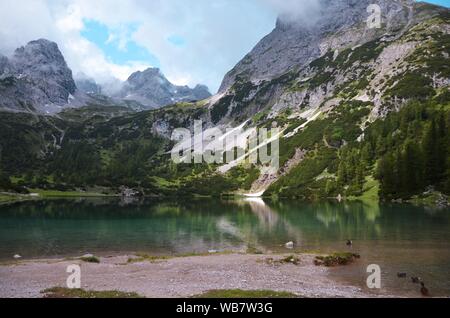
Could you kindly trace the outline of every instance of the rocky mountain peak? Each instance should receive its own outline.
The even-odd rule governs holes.
[[[164,76],[161,72],[159,68],[149,68],[143,71],[138,71],[130,75],[127,81],[128,84],[132,85],[136,88],[141,87],[145,85],[170,85],[170,83]]]
[[[258,43],[253,50],[230,71],[225,77],[220,88],[221,93],[226,90],[239,78],[255,82],[272,79],[293,69],[304,66],[325,53],[329,50],[337,50],[366,43],[379,36],[381,32],[387,32],[400,29],[408,23],[409,14],[412,9],[411,1],[407,0],[319,0],[318,5],[310,8],[299,17],[294,13],[282,14],[277,20],[275,29]],[[381,7],[383,29],[366,29],[366,22],[370,14],[367,10],[370,4],[376,4]]]
[[[55,103],[62,103],[67,102],[68,96],[76,91],[76,85],[72,76],[72,72],[67,65],[63,56],[56,43],[45,39],[38,40],[29,42],[26,46],[18,48],[15,52],[11,60],[16,73],[27,76],[43,84],[42,87],[49,95],[50,100]]]
[[[197,84],[192,91],[193,91],[194,95],[198,97],[200,99],[205,99],[211,96],[209,89],[206,85],[198,84]]]
[[[116,97],[138,102],[142,104],[147,108],[157,108],[179,102],[195,101],[204,99],[211,96],[207,87],[203,85],[197,85],[193,90],[187,86],[178,86],[171,83],[162,73],[159,68],[149,68],[143,71],[139,71],[132,74],[125,83],[123,88]]]
[[[77,88],[72,76],[72,72],[67,65],[65,60],[56,43],[41,38],[40,40],[32,41],[26,45],[15,50],[14,54],[9,59],[5,57],[0,57],[0,87],[1,103],[0,108],[15,111],[26,111],[44,113],[54,113],[59,111],[73,100],[72,95],[76,93]]]

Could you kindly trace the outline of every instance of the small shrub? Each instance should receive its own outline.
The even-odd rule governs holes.
[[[352,253],[336,253],[331,255],[325,256],[317,256],[315,259],[314,264],[317,266],[333,267],[336,266],[348,265],[354,262],[355,260],[360,258],[360,255]]]
[[[83,257],[79,259],[83,261],[83,262],[92,263],[100,263],[100,261],[97,257],[93,256],[88,256],[90,257]]]
[[[294,255],[290,255],[281,259],[277,259],[269,258],[265,260],[267,264],[272,265],[283,265],[288,264],[299,265],[300,263],[300,258]]]

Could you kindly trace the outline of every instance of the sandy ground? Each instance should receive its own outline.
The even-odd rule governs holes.
[[[82,289],[99,291],[108,290],[116,290],[126,292],[136,292],[144,297],[157,298],[190,297],[214,289],[240,289],[249,290],[264,289],[293,292],[301,296],[312,297],[374,297],[355,286],[349,286],[332,279],[329,274],[330,269],[313,265],[314,255],[300,255],[300,265],[289,264],[277,265],[269,264],[265,261],[268,257],[281,260],[282,256],[266,255],[228,254],[176,258],[154,262],[127,263],[128,256],[100,258],[101,264],[86,263],[78,260],[55,260],[23,261],[13,264],[0,265],[0,297],[4,298],[17,297],[42,297],[41,291],[55,286],[66,287],[66,280],[69,274],[65,273],[68,265],[77,264],[81,265],[81,285]]]

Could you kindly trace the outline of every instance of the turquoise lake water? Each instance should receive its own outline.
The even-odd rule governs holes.
[[[256,199],[236,201],[214,200],[147,201],[128,204],[117,199],[98,199],[51,200],[27,202],[0,207],[0,260],[11,260],[14,254],[21,254],[24,259],[78,256],[88,253],[104,256],[139,252],[158,255],[194,253],[202,253],[212,250],[222,251],[227,250],[244,251],[250,248],[266,252],[291,252],[284,247],[285,243],[291,241],[296,243],[295,252],[311,251],[324,253],[340,251],[351,251],[361,254],[361,259],[354,265],[333,269],[331,275],[364,288],[367,276],[366,269],[369,264],[378,264],[382,269],[382,290],[373,292],[385,294],[394,293],[413,297],[418,295],[418,286],[411,283],[409,279],[397,279],[397,272],[406,272],[410,276],[420,276],[435,296],[450,296],[450,211],[404,205],[386,205],[355,203],[306,203],[290,201],[273,202]],[[354,245],[350,250],[345,244],[347,239],[354,240]]]

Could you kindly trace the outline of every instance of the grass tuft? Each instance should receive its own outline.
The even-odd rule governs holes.
[[[194,298],[225,298],[238,299],[243,298],[258,299],[266,298],[270,299],[275,298],[299,298],[299,296],[293,293],[287,292],[283,292],[268,290],[248,290],[233,289],[229,290],[212,290],[204,293],[200,295],[194,296]]]
[[[130,257],[127,262],[130,263],[153,262],[152,263],[159,261],[167,260],[175,258],[196,257],[202,257],[216,255],[214,256],[221,255],[227,255],[235,253],[232,251],[218,251],[220,252],[212,253],[209,252],[205,253],[200,253],[194,252],[190,253],[178,254],[174,255],[166,256],[159,255],[159,256],[144,254],[136,254],[136,257]]]
[[[73,289],[58,287],[54,287],[41,291],[42,294],[44,294],[44,298],[144,298],[136,293],[132,292],[132,293],[117,291],[88,291],[81,289]]]
[[[170,256],[156,256],[144,254],[139,254],[135,256],[137,257],[128,258],[128,263],[136,263],[149,262],[153,263],[158,261],[167,260],[171,258]]]

